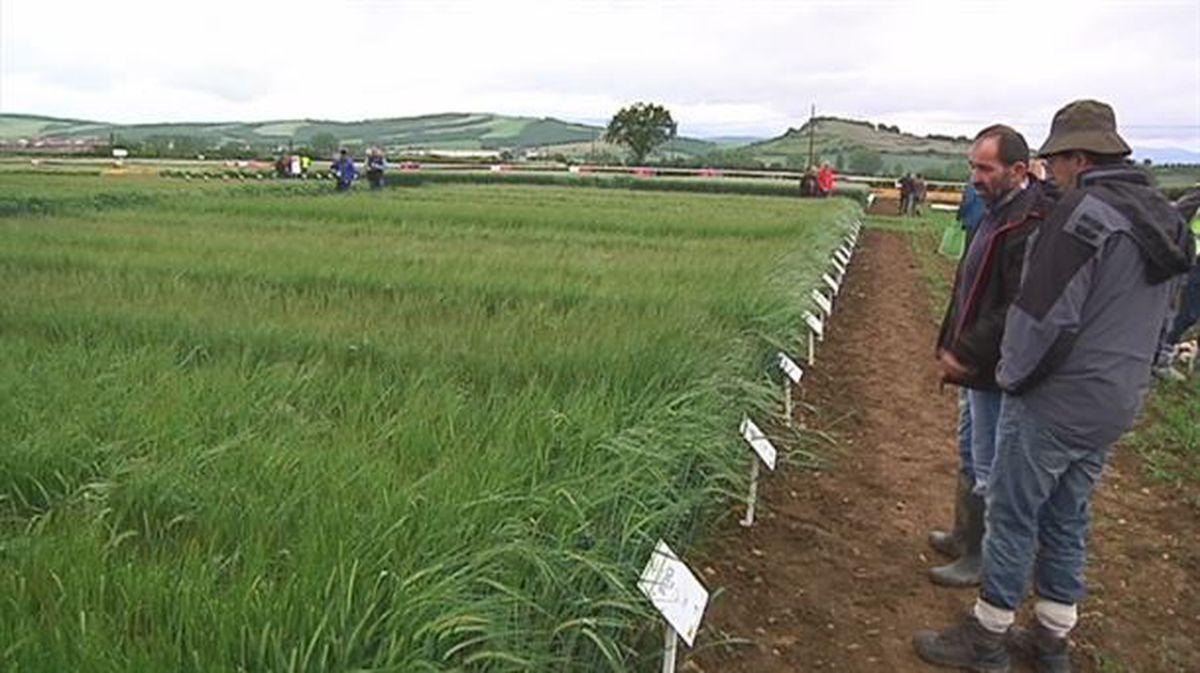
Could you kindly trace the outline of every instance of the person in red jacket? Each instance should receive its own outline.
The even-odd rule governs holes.
[[[829,163],[824,163],[821,168],[817,176],[819,195],[823,197],[830,196],[834,191],[836,184],[836,175]]]

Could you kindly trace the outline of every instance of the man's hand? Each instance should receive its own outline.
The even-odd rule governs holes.
[[[973,373],[973,370],[963,365],[950,351],[942,350],[939,356],[939,364],[941,368],[943,382],[952,383],[962,382]]]

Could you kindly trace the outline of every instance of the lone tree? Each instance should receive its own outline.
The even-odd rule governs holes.
[[[677,125],[667,108],[657,104],[639,102],[618,111],[609,122],[604,137],[604,141],[626,145],[630,149],[634,163],[642,163],[647,154],[655,147],[675,137],[677,132]]]

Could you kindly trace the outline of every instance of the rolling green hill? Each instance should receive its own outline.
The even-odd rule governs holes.
[[[482,113],[447,113],[414,117],[342,122],[314,120],[279,120],[262,122],[138,124],[126,125],[15,114],[0,114],[0,142],[37,141],[67,142],[80,141],[107,142],[111,136],[123,143],[143,143],[154,140],[187,138],[199,148],[217,147],[228,144],[247,145],[257,148],[309,144],[320,134],[330,134],[342,145],[378,145],[393,149],[493,150],[519,150],[537,148],[553,151],[560,147],[589,145],[603,133],[602,127],[571,123],[551,118],[516,117]],[[716,145],[701,140],[678,138],[663,149],[669,155],[697,156],[712,150]]]
[[[917,136],[883,124],[829,117],[817,117],[811,122],[815,163],[829,162],[845,172],[897,175],[911,170],[936,178],[963,178],[966,173],[965,155],[971,143],[966,137],[932,136]],[[810,123],[798,129],[791,129],[778,137],[733,150],[766,165],[801,169],[808,163]]]

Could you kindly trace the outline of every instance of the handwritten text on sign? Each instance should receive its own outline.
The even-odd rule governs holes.
[[[643,571],[637,585],[680,637],[691,647],[701,622],[708,599],[708,592],[691,571],[663,541],[659,540],[652,557]]]
[[[747,418],[741,423],[741,431],[745,440],[770,470],[774,470],[776,465],[777,453],[775,448],[754,422]]]

